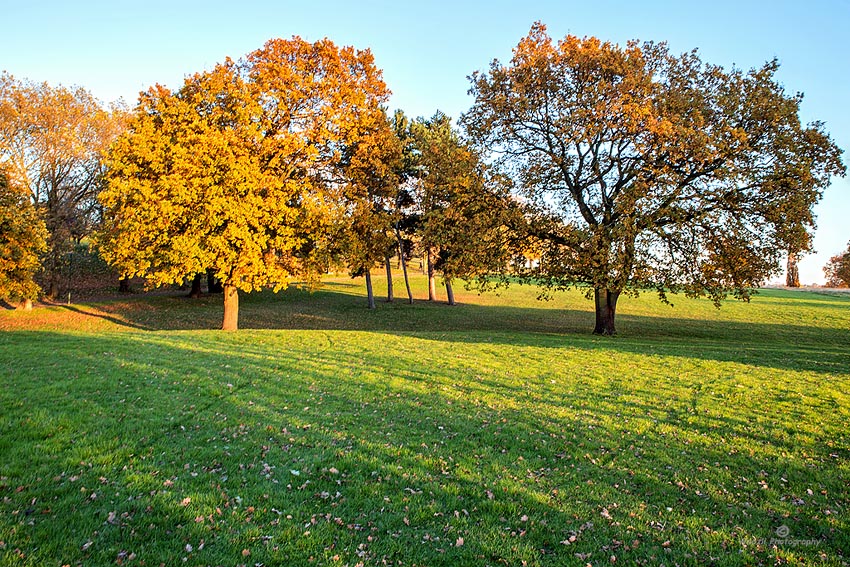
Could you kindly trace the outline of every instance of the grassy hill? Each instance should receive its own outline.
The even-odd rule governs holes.
[[[336,279],[314,294],[296,289],[242,297],[239,333],[220,333],[221,296],[191,300],[171,294],[143,295],[97,303],[0,312],[0,565],[612,565],[775,565],[848,565],[850,553],[850,297],[766,290],[749,304],[728,302],[718,311],[709,302],[676,298],[671,308],[650,295],[621,299],[617,338],[594,338],[592,305],[577,292],[558,294],[552,302],[537,302],[538,290],[517,286],[497,296],[458,292],[459,307],[397,301],[368,312],[360,285]],[[423,296],[423,281],[415,280],[417,297]]]

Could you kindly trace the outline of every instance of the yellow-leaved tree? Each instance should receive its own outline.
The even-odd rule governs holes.
[[[238,325],[238,290],[248,292],[265,287],[283,288],[294,277],[311,277],[316,274],[315,254],[339,209],[331,188],[345,147],[355,142],[363,129],[360,125],[377,113],[388,92],[370,52],[338,47],[328,39],[310,43],[296,37],[289,40],[275,39],[237,63],[229,59],[212,70],[190,76],[176,93],[158,85],[143,93],[128,132],[113,145],[109,158],[108,188],[100,194],[106,221],[99,243],[103,257],[127,276],[144,276],[152,286],[181,282],[186,275],[211,270],[224,286],[224,330],[235,330]]]
[[[22,300],[22,306],[26,309],[31,309],[32,301],[38,294],[39,289],[33,278],[40,264],[39,253],[45,251],[47,234],[44,222],[30,200],[28,190],[20,184],[14,183],[5,167],[0,167],[0,299]]]

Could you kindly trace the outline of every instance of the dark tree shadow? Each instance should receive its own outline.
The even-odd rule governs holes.
[[[650,354],[726,362],[741,362],[758,366],[826,373],[846,372],[850,366],[850,334],[847,330],[798,324],[687,319],[685,310],[675,317],[618,315],[619,335],[610,339],[590,335],[593,322],[593,312],[580,310],[463,304],[453,307],[427,301],[385,303],[375,310],[368,310],[361,298],[345,292],[351,285],[331,282],[315,293],[293,288],[277,294],[267,292],[242,295],[240,307],[240,329],[367,331],[454,342],[492,343],[557,348],[568,346],[602,351]],[[182,294],[160,295],[150,297],[139,296],[125,301],[100,303],[96,306],[102,313],[67,307],[79,313],[101,318],[129,328],[152,331],[175,330],[213,330],[220,327],[223,310],[220,296],[206,296],[199,299],[186,299]],[[850,297],[814,296],[795,300],[836,309],[850,309]]]
[[[80,306],[64,304],[54,304],[54,306],[85,316],[104,320],[123,327],[140,330],[147,330],[149,331],[156,330],[155,328],[132,322],[120,317],[109,315],[102,312],[86,309]]]
[[[178,553],[199,564],[244,564],[243,549],[249,549],[252,563],[292,564],[347,562],[390,563],[448,565],[506,564],[569,565],[616,558],[622,564],[656,563],[672,553],[701,565],[773,565],[773,550],[754,541],[772,538],[779,527],[788,526],[794,539],[814,542],[792,550],[807,562],[843,561],[850,538],[822,509],[846,498],[846,493],[805,495],[805,486],[835,486],[835,475],[849,456],[845,447],[806,446],[807,458],[777,459],[776,455],[801,449],[783,440],[784,433],[690,410],[687,403],[673,404],[661,418],[656,393],[624,388],[618,393],[561,389],[557,398],[528,390],[521,408],[504,402],[522,395],[496,378],[479,383],[463,378],[462,368],[447,368],[430,388],[422,387],[430,368],[416,353],[382,353],[380,348],[339,358],[285,344],[271,348],[209,334],[186,339],[149,333],[134,334],[131,341],[114,333],[87,344],[61,333],[42,333],[56,358],[85,360],[85,377],[52,372],[53,360],[35,360],[43,379],[14,393],[27,404],[9,406],[9,418],[16,424],[14,437],[5,434],[4,447],[5,467],[0,531],[15,532],[8,540],[42,564],[75,563],[113,564],[122,552],[134,552],[146,564],[170,563]],[[35,522],[19,522],[10,511],[31,509]],[[366,380],[348,369],[359,369],[394,380]],[[64,537],[54,546],[36,545],[51,540],[60,526]],[[81,487],[94,487],[100,497],[81,496]],[[802,493],[809,502],[798,507],[789,501]],[[16,333],[23,345],[38,333]],[[50,421],[27,419],[32,415],[50,415]],[[55,517],[55,509],[70,509],[68,516]],[[56,395],[33,396],[35,389]]]

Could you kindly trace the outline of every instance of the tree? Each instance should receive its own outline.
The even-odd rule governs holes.
[[[826,278],[826,286],[830,287],[845,288],[850,287],[850,243],[848,243],[847,250],[841,254],[831,257],[827,265],[823,268]]]
[[[47,296],[57,296],[60,271],[65,257],[79,241],[90,234],[99,221],[100,213],[97,196],[103,186],[103,157],[106,149],[123,128],[125,111],[119,102],[107,110],[87,91],[17,80],[4,72],[0,77],[0,158],[30,191],[31,198],[43,216],[49,234],[43,266],[47,283]]]
[[[336,211],[327,190],[341,156],[341,149],[351,145],[360,131],[361,116],[371,114],[388,95],[370,52],[338,47],[327,39],[311,43],[296,37],[290,40],[274,39],[239,62],[228,60],[208,72],[192,75],[176,93],[157,85],[141,97],[129,130],[112,148],[107,188],[100,196],[109,222],[99,241],[105,258],[128,276],[145,276],[153,286],[181,282],[186,274],[204,273],[209,268],[224,286],[224,330],[238,328],[238,290],[248,292],[268,286],[280,289],[294,276],[317,278],[317,251]]]
[[[452,282],[456,279],[477,279],[486,287],[492,272],[504,270],[514,250],[511,244],[507,227],[511,225],[510,212],[513,208],[508,185],[503,177],[492,174],[472,147],[459,136],[449,117],[438,111],[430,120],[416,120],[412,128],[417,154],[417,182],[413,185],[419,212],[417,235],[426,255],[429,284],[429,300],[435,300],[435,272],[441,271],[446,287],[449,305],[455,305]]]
[[[388,301],[392,300],[392,282],[389,261],[395,239],[393,232],[396,216],[393,206],[398,185],[398,162],[401,158],[401,146],[385,113],[381,110],[370,117],[362,116],[362,129],[357,135],[354,142],[343,150],[341,166],[341,198],[345,213],[337,242],[353,277],[366,276],[368,307],[374,310],[375,304],[370,270],[382,260],[387,265]]]
[[[418,215],[415,209],[415,181],[418,173],[417,158],[418,152],[412,131],[413,123],[401,110],[396,110],[391,120],[391,125],[401,152],[400,157],[396,162],[396,178],[398,184],[393,204],[393,231],[396,241],[397,252],[400,266],[402,270],[409,304],[413,304],[413,298],[407,268],[407,263],[413,252],[415,231],[418,220]]]
[[[840,151],[818,122],[802,127],[798,113],[802,95],[788,96],[774,78],[779,65],[775,60],[748,72],[703,64],[695,51],[675,57],[664,44],[629,42],[624,48],[591,38],[567,37],[556,43],[546,33],[545,26],[537,22],[516,47],[509,65],[494,61],[487,72],[475,72],[471,78],[474,105],[462,119],[469,135],[515,177],[527,208],[528,236],[535,239],[541,255],[540,265],[519,275],[554,289],[583,286],[595,297],[597,334],[614,334],[616,305],[620,294],[653,288],[665,302],[669,292],[711,297],[717,305],[729,293],[745,301],[762,281],[778,271],[785,250],[806,251],[813,223],[812,208],[833,176],[845,173]]]
[[[0,297],[12,300],[23,300],[26,308],[31,307],[31,300],[37,297],[39,288],[32,278],[40,265],[39,254],[46,248],[46,231],[43,221],[30,201],[28,189],[15,184],[6,171],[0,167]]]

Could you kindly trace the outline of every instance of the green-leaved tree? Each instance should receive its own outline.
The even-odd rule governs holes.
[[[431,119],[420,119],[412,124],[411,130],[416,150],[416,179],[412,186],[418,210],[416,229],[420,247],[425,251],[429,284],[429,300],[436,300],[436,272],[441,273],[446,287],[449,305],[455,304],[452,282],[457,279],[476,280],[486,288],[492,276],[507,269],[515,249],[512,212],[516,210],[506,178],[496,174],[484,163],[479,154],[469,143],[463,140],[448,116],[438,111]]]

